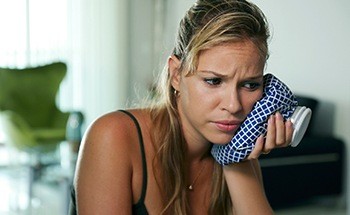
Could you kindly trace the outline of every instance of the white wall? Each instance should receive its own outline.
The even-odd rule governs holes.
[[[127,106],[130,106],[138,98],[146,95],[153,81],[153,74],[152,74],[154,63],[154,57],[153,53],[154,43],[153,39],[154,37],[154,11],[155,9],[152,1],[148,0],[140,1],[136,0],[129,1],[130,7],[130,12],[128,16],[129,23],[128,36],[129,41],[128,48],[129,48],[128,65],[130,82],[127,87],[128,97]]]
[[[101,115],[119,108],[123,108],[127,97],[128,76],[127,63],[128,44],[127,29],[128,0],[76,0],[74,1],[69,1],[69,42],[69,60],[68,64],[69,72],[61,89],[61,108],[65,110],[69,110],[73,109],[82,111],[85,116],[85,127]]]

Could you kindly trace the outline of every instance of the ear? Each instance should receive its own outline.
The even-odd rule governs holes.
[[[179,59],[174,55],[171,55],[168,59],[168,63],[170,79],[172,87],[176,90],[179,91],[179,87],[181,76],[180,71],[179,71],[181,63]]]

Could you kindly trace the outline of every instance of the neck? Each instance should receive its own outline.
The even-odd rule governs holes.
[[[211,157],[210,152],[210,150],[212,146],[213,145],[209,143],[207,144],[200,143],[202,144],[187,144],[187,158],[189,163],[195,163],[200,162],[204,159]]]

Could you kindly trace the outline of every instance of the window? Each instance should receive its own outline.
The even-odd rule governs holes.
[[[67,0],[2,0],[0,3],[0,27],[1,31],[0,38],[0,67],[16,67],[18,68],[30,66],[34,66],[60,60],[64,61],[67,57]]]

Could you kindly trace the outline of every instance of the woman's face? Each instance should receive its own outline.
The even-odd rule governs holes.
[[[198,143],[209,142],[217,144],[225,144],[229,142],[238,128],[257,101],[261,98],[263,90],[263,72],[265,61],[260,57],[258,48],[250,41],[245,41],[241,42],[236,42],[219,45],[207,50],[201,52],[199,56],[197,70],[194,74],[186,76],[185,71],[174,76],[172,84],[174,88],[180,92],[180,94],[177,99],[178,103],[178,108],[185,136],[187,142],[196,142]]]

